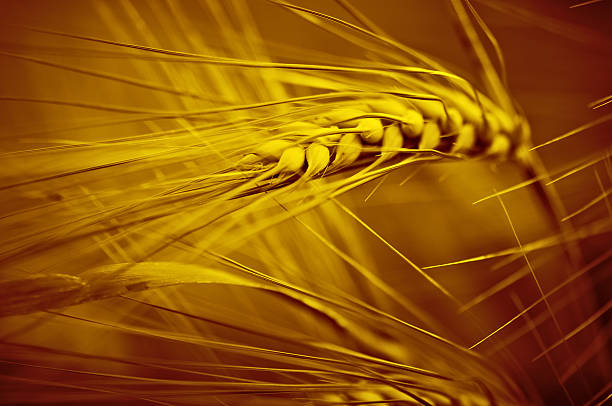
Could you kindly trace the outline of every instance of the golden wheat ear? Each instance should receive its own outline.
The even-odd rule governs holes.
[[[543,125],[564,122],[565,108],[525,90],[524,77],[544,83],[555,70],[538,74],[537,56],[525,44],[542,37],[522,22],[511,36],[503,30],[520,19],[588,47],[596,42],[588,31],[534,10],[545,6],[487,1],[474,6],[468,0],[378,4],[356,1],[306,2],[226,0],[136,2],[128,0],[57,5],[6,3],[0,54],[8,81],[1,89],[0,184],[0,404],[319,405],[454,405],[604,404],[609,397],[608,323],[610,254],[608,238],[612,230],[610,142],[603,138],[610,120],[608,92],[598,93],[583,104],[600,116],[582,119],[575,130],[550,138],[561,130]],[[519,48],[530,56],[529,72],[523,73],[517,54],[504,53]],[[604,140],[598,144],[585,137],[594,132]],[[529,35],[529,41],[514,40],[513,35]]]

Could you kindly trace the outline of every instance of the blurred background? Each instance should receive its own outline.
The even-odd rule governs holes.
[[[509,377],[525,394],[524,403],[555,405],[604,404],[610,393],[610,238],[612,215],[609,195],[612,184],[610,104],[594,109],[591,103],[610,95],[612,87],[611,26],[612,4],[606,0],[570,9],[577,2],[553,0],[504,2],[495,0],[471,2],[496,39],[504,57],[509,92],[523,110],[531,128],[532,144],[536,146],[595,120],[599,124],[536,151],[551,180],[567,174],[552,185],[533,184],[502,195],[507,214],[497,198],[476,201],[531,179],[533,174],[513,161],[446,162],[405,167],[342,195],[339,201],[414,263],[452,293],[457,302],[439,292],[376,237],[331,201],[299,218],[427,315],[420,317],[379,286],[298,223],[289,221],[250,237],[228,255],[263,272],[319,292],[342,297],[342,292],[468,348],[505,326],[473,349],[491,369]],[[149,111],[176,111],[255,102],[278,95],[302,96],[316,91],[302,83],[275,85],[270,71],[161,61],[154,56],[134,58],[126,48],[24,29],[29,27],[192,53],[284,62],[338,64],[353,61],[381,61],[378,56],[270,2],[262,1],[15,1],[1,1],[0,54],[0,145],[3,157],[3,186],[168,150],[165,141],[97,147],[96,143],[187,126],[175,119],[145,119]],[[188,286],[141,292],[67,308],[61,316],[44,312],[1,319],[1,404],[139,404],[152,400],[174,404],[273,404],[271,399],[216,393],[218,402],[179,385],[176,381],[197,381],[192,372],[207,372],[205,380],[221,381],[206,364],[259,365],[254,356],[190,342],[187,337],[204,337],[295,352],[307,351],[291,341],[281,343],[219,322],[269,331],[286,331],[382,357],[393,354],[417,367],[458,373],[462,366],[501,387],[494,373],[430,342],[366,323],[379,338],[368,347],[326,322],[267,293],[228,286]],[[19,246],[8,234],[27,236],[72,216],[85,216],[116,197],[79,200],[101,186],[120,190],[128,185],[172,180],[175,162],[164,163],[159,169],[134,166],[127,170],[109,167],[1,191],[2,210],[8,214],[31,208],[19,221],[2,223],[4,239]],[[448,1],[349,1],[390,37],[439,61],[451,71],[483,85]],[[117,261],[88,237],[19,257],[2,256],[1,275],[5,280],[36,272],[58,272],[76,275],[95,265]],[[358,23],[337,1],[300,1],[302,6]],[[211,170],[218,164],[194,156],[181,171]],[[269,379],[263,372],[226,371],[222,373],[244,379]],[[39,100],[105,105],[107,109],[89,109]],[[172,333],[173,338],[126,330],[127,326]],[[561,201],[564,221],[551,211],[550,195]],[[130,382],[125,375],[159,379],[156,385]],[[293,377],[275,375],[269,381],[306,382]],[[106,80],[102,74],[139,80],[139,87],[126,80]],[[64,209],[46,213],[39,208],[55,202]],[[516,237],[529,249],[527,264],[517,245]],[[199,320],[168,311],[169,307],[201,316]],[[15,151],[45,147],[40,154],[19,155]],[[553,292],[543,301],[529,265],[545,293]],[[131,114],[113,111],[112,106],[131,106]],[[354,395],[347,395],[335,404],[359,401]],[[269,359],[261,364],[270,368],[283,363]],[[75,368],[108,375],[76,374]],[[484,256],[489,257],[453,265],[444,264]],[[157,304],[165,309],[144,305],[129,298]],[[184,253],[162,259],[185,260]],[[280,404],[290,404],[288,398],[273,397]],[[95,147],[76,149],[80,143]],[[123,329],[107,327],[120,322]]]

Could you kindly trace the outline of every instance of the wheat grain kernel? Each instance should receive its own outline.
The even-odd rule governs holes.
[[[277,165],[277,169],[281,172],[297,172],[304,166],[305,160],[305,153],[304,149],[298,146],[292,146],[284,151],[281,156]]]
[[[332,164],[333,169],[351,164],[357,160],[362,150],[362,144],[359,136],[353,133],[349,133],[342,136],[337,146],[335,158]]]
[[[286,140],[272,140],[264,143],[255,147],[254,153],[264,159],[269,160],[275,161],[279,160],[284,151],[291,147],[295,145],[293,142]]]
[[[425,117],[435,121],[439,121],[441,123],[445,123],[446,119],[446,113],[443,106],[439,101],[431,100],[424,100],[412,99],[411,101],[416,107]]]
[[[457,109],[459,111],[465,122],[469,122],[474,124],[477,129],[482,125],[483,117],[482,119],[483,114],[482,107],[473,100],[464,94],[451,90],[443,89],[437,93],[443,100],[452,100],[452,107]]]
[[[360,136],[363,141],[370,144],[376,144],[381,141],[383,137],[384,129],[382,123],[380,119],[372,118],[365,118],[360,120],[357,129],[361,130]]]
[[[392,125],[385,128],[382,143],[383,152],[381,154],[381,159],[385,161],[391,159],[399,153],[398,151],[393,151],[393,149],[397,149],[402,147],[404,140],[400,128],[396,125]],[[389,149],[389,151],[385,151],[385,149]]]
[[[377,99],[370,100],[367,104],[371,111],[395,116],[400,117],[404,116],[406,112],[412,110],[408,105],[397,100],[392,99],[388,98],[383,98]]]
[[[499,122],[497,118],[494,114],[490,113],[485,113],[485,127],[483,133],[483,137],[484,141],[491,144],[500,131],[500,126]]]
[[[447,113],[448,111],[448,120],[446,121],[446,125],[444,129],[446,133],[453,133],[459,131],[463,124],[463,118],[459,110],[453,107],[449,107]]]
[[[418,148],[421,149],[432,149],[436,147],[439,143],[441,134],[440,128],[437,123],[431,122],[425,123],[421,139]]]
[[[307,172],[310,176],[316,175],[324,171],[329,164],[330,160],[330,154],[329,149],[325,146],[318,142],[313,142],[315,143],[310,144],[306,150],[306,159],[308,167]]]
[[[490,107],[490,111],[495,117],[501,131],[507,134],[512,134],[516,128],[515,116],[511,116],[505,111],[494,105]]]
[[[476,141],[476,132],[475,127],[472,123],[467,123],[462,126],[452,148],[451,147],[451,152],[457,153],[466,152],[473,148]]]
[[[508,137],[500,133],[501,134],[497,134],[491,143],[486,150],[485,154],[491,156],[496,156],[498,157],[507,156],[509,151],[511,147],[511,143]]]
[[[413,138],[419,137],[422,133],[424,125],[424,120],[422,114],[417,111],[413,110],[409,110],[401,117],[402,119],[401,128],[402,132],[406,137]]]
[[[341,135],[340,133],[336,133],[334,134],[330,134],[318,137],[316,140],[316,142],[324,145],[328,147],[333,146],[331,145],[336,145],[340,139]],[[328,129],[331,130],[335,130],[339,129],[335,126],[333,126]]]

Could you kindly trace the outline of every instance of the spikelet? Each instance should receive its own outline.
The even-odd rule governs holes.
[[[434,149],[439,145],[440,141],[441,131],[439,125],[433,122],[427,122],[424,127],[423,131],[422,136],[419,143],[419,149]]]
[[[336,148],[334,160],[330,166],[331,170],[350,165],[355,162],[361,153],[362,149],[362,144],[359,136],[354,133],[349,133],[343,135],[340,139]]]
[[[330,153],[327,147],[320,143],[315,142],[310,144],[306,150],[307,169],[309,176],[313,176],[318,175],[325,171],[329,164],[330,160]]]
[[[303,148],[296,146],[285,149],[279,159],[277,167],[279,171],[284,172],[297,172],[303,167],[305,160],[305,152]]]
[[[360,119],[356,129],[360,131],[360,135],[363,141],[370,144],[377,144],[382,140],[384,131],[382,123],[379,119],[371,118],[366,118],[361,120]]]
[[[385,128],[382,143],[382,148],[381,159],[386,161],[391,159],[399,153],[398,149],[402,148],[404,141],[400,128],[396,125],[390,125]]]
[[[418,112],[414,110],[409,110],[402,116],[402,120],[401,125],[402,132],[406,137],[413,138],[418,138],[422,133],[424,127],[424,123],[423,116]]]
[[[370,100],[359,108],[339,108],[314,116],[311,121],[304,120],[284,126],[283,130],[291,139],[278,139],[266,142],[255,148],[255,154],[266,160],[278,160],[285,149],[293,148],[296,142],[304,142],[307,151],[312,144],[322,144],[332,148],[334,158],[326,169],[319,167],[323,161],[319,161],[313,173],[332,173],[342,168],[351,167],[364,153],[364,145],[377,146],[383,150],[391,145],[398,150],[406,142],[416,141],[417,148],[428,152],[438,148],[442,151],[447,150],[453,153],[504,159],[511,156],[512,152],[521,145],[517,143],[513,144],[501,124],[505,119],[488,110],[483,116],[474,115],[476,121],[470,121],[462,116],[460,108],[451,107],[445,108],[442,103],[435,101],[412,100],[406,101],[398,97],[389,96]],[[388,150],[384,155],[385,161],[400,155],[408,157],[411,153],[401,152],[390,153]],[[247,159],[252,166],[253,154],[248,154],[239,162],[241,166]],[[342,136],[342,130],[351,131]],[[510,128],[510,132],[515,132],[515,128]],[[402,129],[398,134],[397,128]]]

